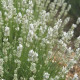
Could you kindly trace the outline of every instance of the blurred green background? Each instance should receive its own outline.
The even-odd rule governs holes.
[[[74,19],[77,19],[80,15],[80,0],[65,0],[69,5],[70,3],[72,7],[69,13]]]

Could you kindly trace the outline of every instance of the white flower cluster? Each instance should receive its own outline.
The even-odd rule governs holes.
[[[59,40],[59,43],[62,47],[60,50],[64,52],[67,50],[67,44],[62,41],[64,40]]]
[[[35,29],[33,24],[30,24],[29,30],[27,38],[28,41],[32,42],[33,41],[34,33],[34,29]]]
[[[4,32],[4,36],[10,36],[10,28],[6,26]]]
[[[48,80],[50,75],[48,72],[44,72],[43,76],[43,80]]]
[[[16,56],[19,57],[21,57],[22,50],[23,48],[22,44],[18,44],[20,45],[17,47],[17,52]]]
[[[71,29],[67,32],[63,32],[63,34],[62,41],[63,39],[66,43],[70,43],[69,42],[73,36],[74,31],[73,30],[78,26],[76,24],[72,24],[72,25]]]
[[[18,80],[17,75],[18,74],[14,74],[14,79],[12,80]]]
[[[39,61],[38,60],[38,53],[37,53],[32,50],[30,50],[28,56],[28,61],[35,62]]]
[[[20,23],[19,24],[22,22],[22,16],[21,12],[19,12],[16,17],[16,23]]]
[[[73,79],[71,80],[79,80],[77,73],[75,73]]]
[[[30,77],[29,80],[34,80],[34,77]]]
[[[2,58],[0,58],[0,77],[3,77],[3,72],[4,74],[3,68],[3,64],[4,62]]]
[[[31,63],[31,64],[30,68],[31,72],[36,73],[36,64],[35,63]]]
[[[4,14],[6,18],[4,19],[7,21],[12,18],[15,13],[16,15],[16,8],[14,8],[13,4],[13,0],[1,0],[2,5],[3,9],[4,10],[5,10]]]
[[[80,22],[80,18],[79,16],[76,22],[78,25]]]
[[[76,38],[78,39],[75,40],[75,47],[78,48],[80,47],[80,36]]]

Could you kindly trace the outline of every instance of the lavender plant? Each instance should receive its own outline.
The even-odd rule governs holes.
[[[63,80],[65,79],[65,75],[73,65],[76,61],[80,55],[79,54],[80,51],[79,44],[80,43],[79,38],[77,39],[75,45],[75,49],[73,50],[69,45],[74,32],[74,27],[75,29],[77,25],[75,24],[73,24],[71,28],[68,32],[64,32],[63,28],[68,22],[70,18],[69,17],[65,18],[66,15],[70,8],[70,6],[65,10],[67,4],[63,1],[65,0],[54,0],[54,2],[49,5],[49,3],[51,2],[48,0],[0,0],[0,80]],[[68,65],[62,67],[53,59],[55,55],[59,55],[59,57],[60,57],[64,56],[65,52],[67,54],[65,58],[63,58],[63,61]],[[68,59],[67,58],[72,54],[70,53],[75,52],[76,54],[73,58],[68,61]],[[60,14],[56,17],[57,12],[60,12],[59,7],[62,7],[61,10]],[[46,12],[47,6],[50,5],[49,6],[50,11],[48,12]],[[64,13],[64,17],[65,19],[64,21],[61,17]],[[52,21],[53,21],[53,25],[48,24]],[[77,23],[79,24],[80,20],[78,19]]]

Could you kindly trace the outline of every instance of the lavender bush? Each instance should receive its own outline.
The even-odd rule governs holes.
[[[67,6],[67,3],[64,2],[64,0],[53,0],[55,1],[50,4],[50,0],[0,0],[0,80],[65,80],[65,76],[69,70],[78,59],[80,55],[80,50],[79,46],[80,42],[80,37],[77,38],[77,40],[75,40],[75,49],[72,49],[70,45],[71,41],[71,39],[73,36],[74,30],[80,22],[80,19],[77,20],[76,24],[72,24],[71,28],[68,32],[64,32],[64,30],[63,30],[66,24],[69,22],[70,18],[66,16],[71,7],[71,5]],[[62,61],[65,62],[66,66],[63,66],[63,67],[58,64],[58,62],[54,61],[54,56],[56,55],[60,58],[62,58]],[[73,52],[77,54],[73,57],[74,58],[68,59],[68,58]],[[75,79],[76,78],[78,80],[78,78],[77,74],[76,74],[73,79]],[[49,11],[47,12],[46,10],[48,6]],[[62,56],[66,55],[65,56],[65,57]],[[60,9],[61,7],[61,11]]]

